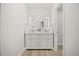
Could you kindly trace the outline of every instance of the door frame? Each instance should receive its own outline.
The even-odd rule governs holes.
[[[58,48],[57,44],[58,45],[57,35],[56,31],[57,33],[57,23],[56,25],[57,21],[57,8],[59,8],[61,4],[60,2],[60,4],[56,4],[55,9],[54,7],[55,11],[54,10],[55,14],[54,17],[55,15],[55,19],[54,32],[55,37],[54,40],[55,38],[54,43],[54,50],[57,51],[58,49]],[[62,4],[62,10],[63,8],[62,15],[62,22],[63,26],[62,24],[63,29],[62,27],[63,33],[62,32],[63,36],[63,40],[62,38],[63,42],[62,40],[63,44],[63,54],[64,56],[64,52],[65,40],[65,16],[64,18],[65,14],[65,11],[64,13],[65,7],[63,3]],[[56,27],[55,28],[55,26],[56,26]]]

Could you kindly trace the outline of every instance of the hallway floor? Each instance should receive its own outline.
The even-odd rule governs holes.
[[[28,50],[24,51],[25,52],[21,55],[24,56],[63,56],[63,51],[61,50],[57,51],[49,50]]]

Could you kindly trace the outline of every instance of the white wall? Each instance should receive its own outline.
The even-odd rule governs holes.
[[[2,47],[1,54],[2,55],[17,55],[23,50],[24,46],[24,20],[26,16],[26,8],[24,4],[11,4],[5,3],[7,4],[1,4],[1,47],[2,45],[1,49]]]
[[[0,56],[1,54],[1,3],[0,5]]]
[[[26,4],[28,13],[28,16],[50,16],[50,13],[51,3],[28,3],[30,4]]]
[[[35,8],[31,7],[33,8],[29,8],[27,9],[28,13],[28,16],[50,16],[50,9],[48,8],[41,8],[37,7],[39,8]]]
[[[63,11],[61,5],[59,9],[57,9],[57,31],[58,41],[58,45],[61,46],[63,45]]]
[[[28,3],[26,4],[29,9],[29,7],[32,8],[51,8],[52,3]]]
[[[79,56],[79,4],[75,3],[77,4],[64,4],[64,12],[65,26],[65,32],[64,36],[65,34],[64,39],[65,37],[64,44],[64,55],[68,56],[77,55]]]

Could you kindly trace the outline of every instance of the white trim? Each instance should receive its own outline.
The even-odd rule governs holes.
[[[54,31],[54,49],[56,52],[58,47],[56,46],[58,45],[57,40],[57,8],[55,8],[55,20]],[[57,5],[57,4],[56,3],[56,5]]]
[[[63,56],[65,56],[65,4],[63,4]]]

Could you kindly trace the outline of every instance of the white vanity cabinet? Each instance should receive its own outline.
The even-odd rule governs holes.
[[[53,34],[51,33],[32,33],[34,34],[30,33],[26,33],[25,36],[25,48],[28,49],[53,49]]]

